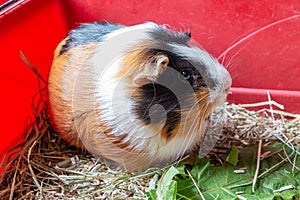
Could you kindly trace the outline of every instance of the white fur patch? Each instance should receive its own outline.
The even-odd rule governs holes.
[[[132,49],[138,43],[149,38],[147,31],[157,25],[150,23],[134,26],[118,30],[108,35],[105,41],[97,47],[95,53],[90,61],[94,71],[93,78],[97,80],[95,95],[96,107],[99,108],[101,118],[107,125],[113,129],[112,134],[116,136],[126,136],[123,140],[124,143],[129,142],[131,147],[136,150],[146,152],[155,161],[173,160],[179,158],[198,142],[200,139],[205,127],[205,123],[200,124],[199,119],[188,116],[182,116],[183,120],[180,124],[179,133],[168,142],[162,139],[161,133],[164,123],[145,125],[132,112],[133,102],[129,88],[127,86],[126,80],[122,79],[117,79],[116,76],[122,67],[121,63],[125,53]],[[176,53],[187,56],[188,59],[200,60],[213,69],[207,69],[211,75],[214,71],[218,79],[221,78],[223,73],[219,66],[214,66],[216,65],[208,54],[197,49],[186,49],[174,45]],[[197,116],[199,110],[193,109],[191,116]]]
[[[91,60],[92,66],[95,66],[94,74],[97,78],[97,84],[95,94],[96,103],[101,113],[101,120],[105,121],[109,127],[113,127],[114,132],[110,133],[117,136],[123,135],[127,135],[123,142],[130,141],[130,147],[133,147],[138,150],[145,150],[145,147],[150,139],[157,137],[158,133],[154,130],[159,130],[163,127],[147,127],[143,126],[140,120],[138,120],[132,112],[133,104],[129,90],[126,86],[126,80],[122,79],[117,79],[116,76],[123,66],[121,64],[124,55],[137,44],[141,41],[149,39],[146,32],[156,24],[148,23],[146,24],[139,25],[118,30],[108,35],[105,41],[97,47],[96,53],[94,55]]]

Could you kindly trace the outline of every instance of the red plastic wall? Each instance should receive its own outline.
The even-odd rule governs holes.
[[[37,0],[26,0],[8,12],[0,12],[0,55],[1,59],[0,88],[1,93],[0,104],[1,115],[0,120],[0,155],[20,140],[26,119],[31,113],[31,99],[38,89],[36,76],[32,73],[19,57],[19,51],[22,51],[32,64],[37,65],[42,76],[47,79],[53,51],[60,40],[64,38],[67,31],[82,22],[101,21],[108,21],[131,25],[148,21],[152,21],[162,24],[169,24],[172,28],[188,30],[192,32],[192,37],[196,40],[209,52],[215,56],[227,67],[233,78],[232,94],[228,97],[229,101],[236,103],[251,103],[268,100],[266,90],[270,90],[272,99],[286,106],[286,111],[300,113],[300,15],[300,0],[275,0],[271,1],[265,0],[258,1],[246,0],[242,1],[228,0],[198,0],[172,1],[160,0],[156,1],[148,0],[141,1],[131,0],[104,0],[100,1],[94,0],[79,1],[75,0],[49,0],[45,1]],[[225,57],[221,56],[224,51],[234,45]],[[257,30],[257,34],[251,34]]]
[[[37,77],[35,75],[20,58],[19,53],[21,50],[34,66],[38,66],[39,71],[43,77],[47,78],[52,58],[52,53],[56,45],[64,36],[67,30],[65,18],[58,2],[52,0],[46,1],[34,0],[36,1],[26,1],[16,7],[12,10],[0,15],[0,55],[1,59],[0,82],[0,89],[1,93],[0,104],[0,159],[5,151],[23,139],[24,124],[28,122],[28,117],[32,112],[31,105],[33,95],[37,93],[38,89]]]

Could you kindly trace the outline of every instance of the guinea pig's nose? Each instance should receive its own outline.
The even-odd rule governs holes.
[[[227,72],[225,76],[226,78],[224,86],[224,90],[227,94],[228,93],[231,87],[232,83],[232,79],[229,73]]]

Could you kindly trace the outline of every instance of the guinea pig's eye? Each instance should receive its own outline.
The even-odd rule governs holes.
[[[192,74],[190,70],[183,70],[180,72],[183,77],[185,80],[189,80],[191,78]]]

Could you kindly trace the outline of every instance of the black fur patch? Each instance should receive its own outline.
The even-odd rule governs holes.
[[[156,28],[149,31],[149,33],[153,39],[154,39],[163,43],[175,43],[184,45],[191,39],[188,35],[183,32],[179,32],[170,30],[161,26],[157,26]]]
[[[176,126],[180,120],[180,113],[176,112],[180,110],[180,105],[174,93],[168,88],[156,83],[151,84],[147,84],[142,86],[138,89],[141,95],[132,99],[136,102],[134,110],[139,119],[141,119],[144,123],[148,124],[152,123],[153,124],[158,123],[164,120],[166,120],[165,126],[167,127],[167,132],[171,133]],[[161,107],[157,107],[158,104]]]
[[[60,55],[61,55],[66,52],[69,48],[76,47],[76,46],[86,44],[90,42],[101,42],[104,40],[104,36],[114,31],[126,27],[122,25],[105,22],[96,22],[94,23],[86,23],[81,25],[77,28],[70,31],[67,36],[68,38],[65,43],[62,47],[60,51]]]
[[[181,109],[187,110],[191,109],[195,100],[193,101],[195,91],[199,90],[206,85],[204,80],[194,66],[189,62],[170,52],[155,49],[148,52],[150,55],[163,54],[168,56],[169,60],[169,66],[154,83],[144,85],[138,88],[137,96],[132,99],[135,103],[134,111],[140,120],[141,119],[146,124],[162,122],[166,118],[165,128],[167,128],[167,136],[171,136],[172,132],[180,122],[181,118]],[[184,70],[189,70],[192,75],[190,79],[184,79],[181,73]],[[154,107],[157,104],[164,108],[165,113],[160,110],[158,106]]]
[[[181,73],[186,70],[190,71],[191,75],[190,79],[186,79],[186,80],[190,85],[193,89],[195,91],[200,89],[203,87],[207,87],[207,85],[204,80],[197,68],[202,67],[202,68],[205,66],[195,66],[190,62],[179,56],[171,52],[166,50],[156,49],[151,49],[146,53],[149,54],[155,56],[153,55],[161,54],[165,55],[169,58],[169,62],[168,66],[173,69],[179,73],[175,73],[169,74],[169,71],[164,72],[159,79],[161,80],[162,78],[170,80],[170,82],[174,82],[176,80],[178,85],[176,85],[177,87],[181,85],[184,80],[184,78],[185,77],[181,76]]]

